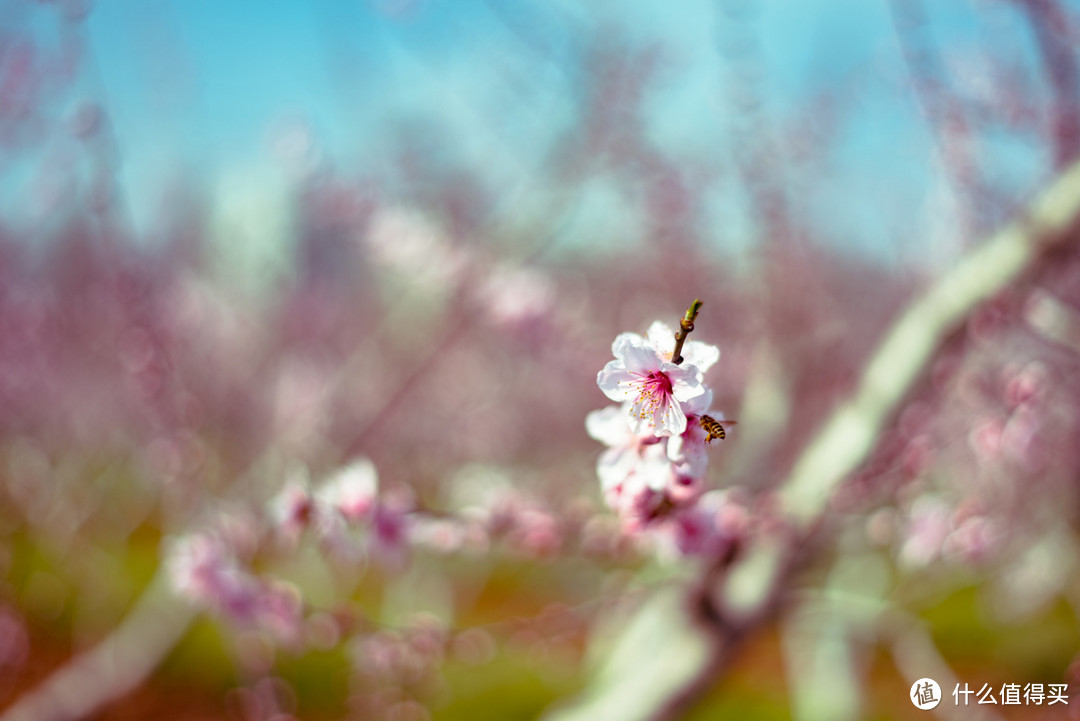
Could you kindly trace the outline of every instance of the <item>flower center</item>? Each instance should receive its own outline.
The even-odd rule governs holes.
[[[664,372],[657,371],[653,371],[645,379],[643,385],[643,391],[646,391],[650,395],[661,397],[666,397],[670,395],[672,391],[672,385],[670,380]]]
[[[670,379],[663,373],[659,371],[651,371],[648,375],[643,377],[641,381],[639,397],[643,417],[654,411],[659,407],[666,404],[672,393],[672,385]]]

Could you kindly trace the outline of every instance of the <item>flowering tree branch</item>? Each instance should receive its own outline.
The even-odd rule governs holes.
[[[980,304],[1018,280],[1045,253],[1072,240],[1080,218],[1080,163],[1069,168],[1021,217],[978,246],[912,304],[896,322],[866,366],[856,390],[798,457],[787,480],[780,486],[779,505],[789,524],[787,533],[764,537],[728,564],[708,566],[702,581],[689,592],[679,614],[661,612],[674,604],[665,594],[639,611],[639,618],[657,626],[652,632],[678,648],[680,657],[693,662],[636,665],[637,661],[654,657],[656,646],[630,638],[638,623],[626,623],[627,633],[612,647],[620,673],[601,671],[596,683],[575,704],[549,714],[549,721],[570,721],[598,717],[598,711],[617,708],[621,719],[674,719],[709,689],[716,672],[728,663],[740,639],[772,616],[794,571],[800,566],[806,538],[821,521],[829,499],[839,486],[871,453],[885,425],[922,374],[942,341]]]

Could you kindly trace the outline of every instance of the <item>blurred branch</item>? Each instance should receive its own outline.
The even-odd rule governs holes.
[[[885,622],[893,627],[887,630],[891,638],[893,659],[902,675],[909,680],[930,677],[940,684],[943,696],[947,697],[961,680],[942,656],[930,634],[918,620],[893,610]],[[933,711],[934,715],[948,721],[960,721],[964,719],[975,719],[979,721],[1002,721],[1003,716],[987,705],[962,706],[950,704],[944,699]]]
[[[780,147],[766,110],[768,104],[765,90],[766,64],[755,24],[757,15],[756,4],[727,0],[719,4],[719,15],[715,34],[717,47],[725,71],[721,88],[729,125],[727,132],[731,139],[730,148],[734,168],[741,185],[746,188],[750,211],[767,246],[775,245],[791,253],[792,241],[798,239],[798,229],[793,218],[787,173],[790,163],[785,148]]]
[[[1059,169],[1066,166],[1080,155],[1080,74],[1074,47],[1076,40],[1072,37],[1066,12],[1057,0],[1013,0],[1023,10],[1032,29],[1046,75],[1053,90],[1053,138],[1055,157],[1055,167]]]
[[[773,441],[780,437],[792,414],[792,380],[783,367],[778,349],[764,335],[751,354],[750,371],[743,389],[740,406],[736,414],[740,425],[740,443],[734,446],[726,470],[726,475],[736,483],[761,487],[767,479],[760,471],[764,462],[774,451]]]
[[[853,397],[836,411],[829,423],[801,455],[781,493],[783,507],[803,530],[821,515],[832,492],[870,453],[885,422],[918,378],[942,341],[977,305],[1007,287],[1049,248],[1068,240],[1080,217],[1080,163],[1071,167],[1024,215],[967,254],[956,266],[910,306],[893,327],[868,364]]]
[[[369,416],[362,426],[344,447],[340,461],[344,463],[362,453],[374,434],[387,423],[391,416],[403,407],[403,401],[414,388],[443,360],[448,356],[448,351],[463,338],[471,326],[471,319],[468,315],[462,314],[451,322],[451,326],[389,393],[384,400]],[[337,381],[345,380],[345,374],[339,374]]]
[[[1011,285],[1047,251],[1074,239],[1080,219],[1080,164],[1075,164],[1029,208],[1028,212],[968,253],[956,266],[908,307],[870,359],[852,398],[837,409],[820,434],[804,449],[779,493],[780,508],[791,524],[789,535],[764,538],[739,565],[761,568],[749,604],[775,604],[792,572],[798,568],[797,555],[806,548],[806,536],[823,519],[829,499],[847,477],[870,455],[887,421],[913,387],[944,340],[979,304]],[[730,582],[722,595],[731,599]]]
[[[0,721],[72,721],[90,716],[110,702],[137,687],[173,648],[183,635],[196,615],[196,609],[181,601],[171,592],[164,571],[159,571],[129,614],[111,634],[93,648],[73,658],[32,691],[23,696],[0,716]]]
[[[603,674],[575,705],[550,716],[548,720],[569,721],[599,717],[592,712],[618,704],[622,721],[676,718],[712,687],[718,671],[731,661],[739,640],[773,616],[784,597],[785,585],[800,566],[808,535],[821,521],[833,492],[870,455],[886,422],[912,388],[943,341],[979,304],[1012,284],[1046,252],[1072,239],[1080,219],[1080,167],[1077,163],[1031,206],[1026,214],[971,251],[905,311],[870,360],[851,399],[838,408],[818,436],[804,449],[779,493],[780,507],[790,522],[789,532],[765,535],[729,569],[710,568],[703,583],[688,591],[691,612],[683,611],[698,627],[697,643],[708,647],[704,656],[696,646],[697,671],[692,672],[685,664],[652,666],[647,663],[658,647],[645,644],[634,653],[621,639],[612,650],[622,668],[649,668],[648,676],[627,673],[621,682],[601,682],[614,676]],[[641,614],[651,614],[661,630],[684,628],[688,621],[659,613],[647,603]]]
[[[890,0],[889,4],[896,36],[911,82],[916,101],[926,118],[946,175],[961,209],[962,225],[966,237],[961,240],[966,242],[972,240],[970,236],[975,227],[972,217],[972,202],[981,185],[977,176],[976,161],[966,112],[962,104],[945,86],[946,68],[929,29],[924,5],[921,0]]]
[[[424,354],[372,412],[344,446],[339,460],[343,463],[358,456],[371,442],[372,437],[404,406],[403,402],[419,383],[426,379],[438,365],[450,356],[449,352],[467,336],[476,323],[475,313],[468,309],[468,299],[462,290],[451,302],[450,316],[446,329],[440,337],[428,347]],[[525,267],[540,257],[555,243],[563,226],[561,225],[542,236],[535,246],[518,260],[518,267]],[[355,363],[363,357],[366,349],[362,344],[331,381],[332,386],[339,386],[346,381],[351,374]],[[569,210],[581,201],[579,196],[567,194],[552,208],[556,214],[569,215]],[[481,271],[473,269],[471,276],[462,283],[462,288],[471,288],[481,280]],[[396,317],[385,320],[390,332],[394,332],[401,321]]]
[[[800,599],[801,609],[789,625],[816,643],[825,645],[825,649],[802,648],[802,658],[792,666],[792,683],[817,697],[817,709],[796,714],[797,718],[825,718],[836,721],[841,718],[833,693],[862,690],[830,688],[829,681],[835,674],[834,666],[851,663],[847,655],[857,651],[862,644],[881,643],[891,649],[893,659],[902,677],[911,680],[929,676],[940,684],[944,698],[933,711],[933,716],[950,721],[973,719],[980,721],[1002,721],[1003,717],[990,705],[959,706],[947,703],[947,697],[961,679],[944,658],[922,620],[898,607],[884,595],[831,588],[823,592],[810,592]],[[847,707],[848,718],[855,718],[860,707]],[[835,644],[848,646],[840,653],[828,647]],[[853,667],[844,669],[852,680]],[[788,631],[785,639],[789,644],[792,640]],[[815,673],[823,672],[822,678],[815,678]],[[821,656],[831,657],[823,664]]]
[[[716,653],[712,645],[720,643],[725,650],[739,640],[737,633],[723,639],[702,622],[694,608],[687,607],[687,597],[676,588],[666,587],[655,593],[631,614],[621,614],[610,620],[606,630],[616,637],[598,667],[595,679],[572,704],[556,708],[544,716],[545,721],[591,721],[595,719],[648,719],[655,713],[664,718],[675,717],[684,706],[683,698],[693,698],[708,691],[708,683],[721,669],[716,663],[731,658],[730,654]]]

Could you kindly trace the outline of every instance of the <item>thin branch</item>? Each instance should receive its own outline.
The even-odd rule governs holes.
[[[675,339],[675,345],[672,356],[672,362],[675,364],[681,364],[683,360],[681,353],[685,341],[690,332],[694,331],[694,323],[699,312],[703,304],[700,299],[695,299],[680,322],[680,329],[676,332]]]
[[[946,68],[929,27],[929,22],[922,0],[890,0],[889,4],[896,36],[910,79],[915,100],[925,117],[954,196],[960,207],[964,242],[970,242],[975,228],[973,203],[983,190],[971,137],[966,108],[946,84]]]
[[[1053,138],[1055,153],[1055,168],[1061,168],[1076,160],[1080,150],[1080,71],[1065,9],[1057,0],[1013,0],[1024,12],[1032,29],[1048,81],[1053,91]]]

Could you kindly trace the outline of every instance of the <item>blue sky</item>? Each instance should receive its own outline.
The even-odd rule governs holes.
[[[771,133],[799,133],[806,101],[832,89],[850,100],[828,159],[829,179],[805,190],[806,213],[832,225],[837,242],[872,247],[884,243],[880,225],[905,221],[913,206],[934,208],[941,184],[933,143],[909,94],[886,2],[871,0],[740,0],[660,2],[527,0],[97,0],[85,23],[97,90],[110,116],[120,155],[118,177],[137,226],[150,229],[170,178],[181,172],[201,177],[214,194],[237,193],[255,207],[287,193],[289,179],[272,150],[275,131],[302,122],[311,128],[324,160],[345,173],[386,166],[387,139],[402,118],[420,118],[438,129],[438,153],[476,172],[508,199],[507,212],[527,221],[531,213],[542,213],[551,188],[545,187],[540,170],[550,150],[573,128],[586,85],[586,50],[610,35],[630,47],[660,47],[662,66],[645,106],[649,139],[673,160],[715,168],[720,177],[706,216],[729,229],[716,238],[720,246],[740,247],[754,233],[736,218],[737,180],[732,178],[731,98],[722,89],[734,58],[751,60]],[[1010,4],[959,0],[930,5],[933,34],[956,66],[988,49],[1030,57],[1029,33]],[[571,227],[616,244],[633,231],[640,218],[601,173],[584,187]],[[986,143],[980,150],[988,164],[1002,166],[1020,194],[1032,192],[1044,179],[1045,157],[1022,142],[1007,138]]]

